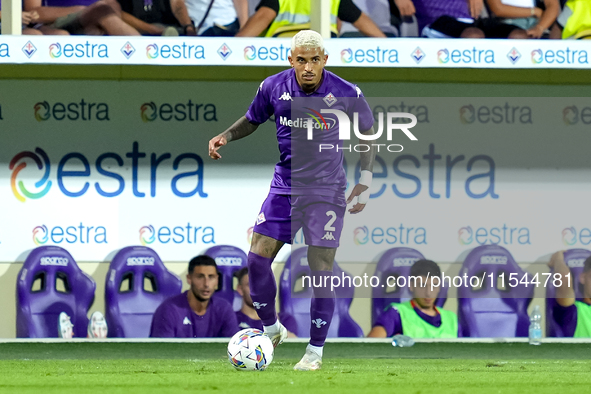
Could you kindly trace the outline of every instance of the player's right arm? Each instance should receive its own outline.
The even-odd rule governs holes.
[[[569,280],[566,276],[571,274],[569,267],[566,264],[564,260],[564,255],[563,251],[558,251],[552,255],[551,259],[548,265],[553,270],[555,274],[561,274],[561,286],[556,288],[556,302],[563,307],[568,307],[574,304],[575,300],[575,294],[572,285],[572,276]]]
[[[216,151],[220,148],[229,142],[243,138],[253,133],[258,128],[258,124],[251,123],[244,115],[231,126],[227,130],[213,138],[209,142],[209,156],[215,160],[221,159],[221,155]]]

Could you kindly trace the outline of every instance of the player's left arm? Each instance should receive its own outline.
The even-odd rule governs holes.
[[[353,201],[354,198],[357,197],[357,203],[348,211],[353,214],[361,212],[365,207],[369,199],[371,182],[372,182],[373,172],[373,166],[376,154],[376,147],[372,144],[366,144],[370,147],[368,151],[360,153],[360,163],[361,175],[360,179],[351,192],[347,200],[347,204]],[[373,126],[368,130],[361,133],[365,135],[374,135],[375,133]],[[359,139],[360,144],[365,144],[364,140]]]
[[[361,212],[365,207],[369,199],[371,185],[373,174],[373,169],[376,153],[376,146],[360,138],[359,142],[370,147],[366,152],[360,152],[360,166],[361,174],[359,182],[354,187],[347,200],[347,205],[357,196],[357,203],[348,212],[355,214]],[[354,102],[352,110],[358,114],[359,122],[359,128],[362,129],[361,134],[369,136],[375,134],[373,126],[373,114],[360,89],[355,87],[357,97],[353,98]]]

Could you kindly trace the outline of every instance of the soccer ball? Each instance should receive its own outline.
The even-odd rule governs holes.
[[[263,331],[256,329],[249,328],[240,331],[232,337],[228,345],[228,358],[233,367],[240,371],[261,371],[267,368],[271,363],[273,359],[274,349],[271,341],[268,336],[264,335]]]

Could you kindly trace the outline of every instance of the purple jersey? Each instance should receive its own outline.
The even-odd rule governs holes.
[[[343,166],[343,150],[318,151],[318,142],[340,145],[336,116],[332,115],[324,115],[325,121],[319,124],[320,130],[315,131],[313,141],[307,141],[306,121],[310,116],[301,117],[299,113],[292,114],[293,98],[311,98],[313,109],[307,108],[309,112],[320,113],[322,109],[336,109],[345,112],[352,119],[355,112],[359,113],[359,131],[368,131],[373,125],[373,115],[371,110],[359,88],[330,72],[324,69],[321,84],[315,92],[307,95],[300,87],[296,79],[295,70],[289,69],[265,79],[261,84],[245,116],[253,124],[263,124],[274,114],[280,155],[280,160],[277,164],[271,186],[271,194],[312,194],[333,197],[343,195],[346,187],[346,178]],[[298,146],[297,153],[293,154]]]
[[[472,19],[470,12],[468,0],[412,0],[416,10],[416,15],[419,28],[419,32],[426,26],[432,23],[441,16],[449,16],[458,19]]]
[[[166,299],[157,309],[154,314],[151,328],[150,337],[177,338],[220,337],[232,337],[238,330],[238,325],[236,320],[236,316],[230,304],[224,299],[217,297],[210,298],[205,314],[201,316],[197,315],[190,307],[187,296],[188,291],[183,293]]]
[[[379,316],[374,326],[382,326],[385,330],[388,337],[398,334],[404,334],[403,327],[400,315],[397,309],[391,307]],[[413,309],[422,320],[435,327],[441,327],[441,316],[439,313],[435,316],[431,316],[424,313],[418,308],[414,307]],[[458,322],[458,337],[462,337],[462,331]]]

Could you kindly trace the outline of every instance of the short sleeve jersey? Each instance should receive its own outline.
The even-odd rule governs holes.
[[[353,122],[353,113],[358,113],[358,131],[363,132],[369,130],[374,124],[373,114],[360,89],[329,71],[323,69],[323,76],[319,87],[311,94],[305,93],[297,82],[294,69],[289,69],[265,79],[261,84],[245,116],[251,123],[262,124],[273,116],[276,125],[280,159],[276,165],[270,193],[287,195],[310,194],[331,197],[341,197],[346,187],[346,177],[343,166],[343,150],[333,149],[319,152],[319,143],[342,146],[343,141],[339,139],[338,121],[335,115],[325,114],[320,118],[322,109],[335,109],[345,112]],[[314,98],[310,104],[313,108],[306,107],[307,114],[298,111],[292,114],[293,98]],[[311,142],[307,137],[307,119],[312,115],[318,120]],[[355,138],[351,128],[352,142]]]
[[[228,301],[218,297],[211,297],[205,314],[201,316],[197,315],[190,307],[187,296],[187,292],[169,298],[162,303],[157,309],[154,314],[151,327],[150,337],[175,338],[231,337],[238,331],[238,326],[235,313]]]

